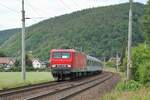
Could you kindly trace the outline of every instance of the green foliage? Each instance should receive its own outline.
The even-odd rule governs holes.
[[[0,31],[0,46],[2,44],[12,36],[16,33],[17,33],[21,30],[19,29],[12,29],[8,30]]]
[[[0,50],[0,57],[7,57],[6,53],[4,51]]]
[[[127,43],[128,23],[128,19],[129,5],[130,4],[126,3],[125,4],[115,5],[103,7],[94,8],[76,12],[69,14],[64,15],[46,20],[34,25],[27,28],[26,41],[26,50],[29,51],[33,51],[33,55],[34,55],[43,59],[48,59],[49,57],[49,51],[54,48],[60,48],[64,47],[75,48],[82,48],[83,51],[88,54],[94,56],[98,57],[103,56],[109,57],[115,55],[117,50],[121,55],[123,51],[124,53],[124,46],[125,48]],[[138,43],[143,41],[143,37],[141,35],[141,31],[139,27],[140,23],[139,20],[143,14],[144,9],[144,5],[143,4],[135,3],[133,9],[133,42],[135,46]],[[4,49],[4,50],[8,52],[9,55],[20,55],[21,51],[21,38],[17,38],[22,36],[19,32],[18,34],[16,34],[7,41],[0,47]],[[63,45],[65,44],[66,46]]]
[[[126,71],[127,63],[127,52],[125,52],[125,56],[123,60],[123,66],[120,67],[120,69],[123,73],[124,72]]]
[[[10,70],[10,71],[17,72],[21,71],[21,63],[17,58],[13,66]]]
[[[15,72],[20,72],[21,70],[21,65],[20,67],[18,66],[14,66],[8,71],[12,72],[10,71]],[[5,72],[4,69],[3,72]]]
[[[116,67],[115,62],[108,61],[106,64],[107,67],[115,67],[115,65]]]
[[[149,100],[150,96],[149,93],[150,95],[150,87],[142,87],[136,91],[124,91],[126,92],[122,91],[115,90],[110,93],[106,94],[101,98],[99,99],[102,100]]]
[[[15,67],[17,67],[21,65],[18,59],[17,59],[14,64]]]
[[[133,61],[138,61],[138,62],[134,64],[137,66],[136,70],[137,68],[136,75],[136,79],[139,79],[140,82],[145,84],[146,83],[150,83],[150,61],[149,63],[150,59],[150,0],[149,0],[146,6],[145,12],[144,15],[142,22],[142,27],[144,32],[145,40],[146,38],[147,48],[144,48],[144,46],[140,46],[140,47],[135,49],[135,55],[134,59],[136,59]],[[141,54],[138,54],[139,53]],[[135,58],[136,57],[138,58]]]
[[[65,44],[63,45],[59,48],[66,49],[70,49],[69,45]]]
[[[27,69],[32,69],[32,61],[33,57],[32,53],[27,53],[26,56],[26,64],[29,68]]]
[[[145,84],[146,82],[147,84],[150,83],[150,61],[149,63],[150,59],[149,60],[149,61],[146,62],[142,64],[140,64],[138,70],[139,74],[139,78],[140,82]]]
[[[133,78],[138,81],[141,81],[142,83],[145,82],[143,83],[147,82],[148,79],[150,82],[149,78],[150,80],[150,74],[147,72],[150,72],[150,68],[149,64],[150,66],[149,60],[150,62],[150,51],[149,53],[150,49],[150,46],[145,47],[144,45],[140,45],[137,47],[133,48],[132,62],[134,63],[132,63],[133,69],[132,67],[133,71]]]
[[[32,62],[26,55],[26,65],[28,66],[32,66]]]
[[[146,83],[150,82],[150,72],[149,74],[150,70],[150,61],[149,63],[150,59],[150,47],[148,44],[146,48],[144,44],[140,44],[139,46],[133,48],[132,51],[132,76],[135,81],[138,81],[142,83],[142,84],[146,84]],[[126,70],[126,67],[125,67],[127,64],[127,57],[125,57],[124,60],[124,67],[121,69]]]
[[[137,82],[133,80],[131,80],[127,82],[122,82],[117,85],[116,90],[121,91],[133,91],[138,90],[141,86],[142,85]]]
[[[1,66],[0,68],[0,72],[3,72],[3,68]]]
[[[149,0],[146,6],[146,7],[143,19],[142,20],[142,30],[143,28],[145,38],[147,43],[150,44],[150,0]]]

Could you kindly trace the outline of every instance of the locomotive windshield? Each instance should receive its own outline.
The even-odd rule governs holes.
[[[70,58],[70,53],[64,52],[54,52],[53,57],[54,58],[66,58],[64,59]]]

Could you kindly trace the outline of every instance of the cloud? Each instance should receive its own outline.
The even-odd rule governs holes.
[[[38,22],[45,19],[52,17],[57,16],[79,10],[89,8],[101,6],[116,4],[127,2],[130,0],[25,0],[25,5],[26,17],[31,18],[30,20],[26,20],[26,26],[28,26]],[[0,0],[0,30],[5,29],[13,28],[17,27],[21,27],[21,0]],[[134,0],[134,2],[138,2],[145,3],[149,0]]]

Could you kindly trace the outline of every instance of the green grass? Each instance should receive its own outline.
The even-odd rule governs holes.
[[[148,87],[144,87],[144,86],[137,90],[133,91],[120,91],[116,89],[115,89],[110,93],[105,94],[100,100],[150,100],[150,86],[149,88],[150,85],[146,86]],[[107,67],[105,67],[104,70],[107,71],[117,73],[119,73],[122,79],[121,80],[122,82],[126,80],[126,78],[125,73],[120,72],[116,72],[115,68]]]
[[[22,80],[22,76],[21,72],[0,72],[0,90],[2,90],[10,88],[18,87],[28,85],[40,83],[44,82],[53,81],[53,78],[50,72],[27,72],[26,74],[27,78],[26,76],[26,81]]]
[[[115,68],[109,67],[106,66],[106,68],[105,66],[103,70],[106,71],[112,72],[116,73],[117,72]]]
[[[126,80],[126,73],[124,72],[119,72],[121,71],[117,72],[115,68],[106,66],[106,68],[105,66],[103,70],[106,71],[115,73],[119,73],[121,77],[121,79],[122,81]]]
[[[120,92],[116,90],[115,90],[108,94],[104,95],[101,99],[102,100],[150,100],[150,87],[143,87],[139,90],[133,91]]]

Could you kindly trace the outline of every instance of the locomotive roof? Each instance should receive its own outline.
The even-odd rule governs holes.
[[[52,49],[51,52],[75,52],[75,50],[73,49]]]

